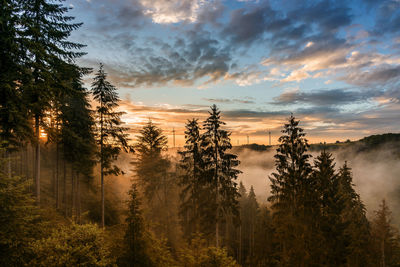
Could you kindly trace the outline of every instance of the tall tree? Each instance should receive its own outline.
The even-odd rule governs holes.
[[[98,157],[100,161],[101,187],[101,213],[102,215],[101,224],[103,228],[105,224],[104,205],[105,205],[104,182],[104,177],[111,174],[118,175],[121,173],[121,169],[113,163],[122,151],[128,152],[133,151],[131,147],[128,143],[128,135],[126,132],[127,128],[122,126],[121,115],[125,112],[118,112],[114,110],[118,107],[119,98],[116,87],[113,86],[107,79],[107,75],[104,70],[102,63],[94,78],[94,82],[92,84],[92,91],[94,98],[100,105],[96,107],[97,117],[97,142],[100,147]]]
[[[277,239],[280,245],[277,253],[280,259],[280,264],[284,266],[307,266],[311,261],[310,256],[312,253],[310,245],[313,241],[312,230],[312,211],[314,203],[309,203],[313,196],[311,188],[312,184],[310,177],[312,169],[308,161],[311,155],[307,153],[309,145],[302,128],[298,127],[299,123],[292,114],[282,130],[283,135],[279,139],[280,144],[275,155],[275,159],[276,172],[270,176],[271,186],[271,195],[268,200],[272,203],[273,218]]]
[[[62,5],[62,1],[38,0],[15,0],[21,9],[18,31],[25,54],[24,65],[27,74],[23,81],[24,98],[34,119],[35,139],[35,178],[37,203],[40,204],[40,126],[45,115],[45,111],[49,108],[50,103],[54,98],[54,91],[51,85],[52,75],[52,68],[57,60],[72,61],[85,53],[79,52],[83,45],[69,41],[68,38],[72,32],[80,27],[82,23],[72,23],[73,17],[66,15],[68,8]]]
[[[205,168],[207,175],[209,189],[212,196],[208,204],[210,215],[207,220],[215,222],[215,238],[216,246],[220,247],[220,226],[221,218],[225,215],[232,214],[238,217],[238,203],[237,199],[239,195],[237,189],[236,179],[240,171],[234,168],[240,165],[236,155],[229,153],[229,151],[232,147],[229,132],[220,127],[226,124],[220,118],[220,112],[214,104],[209,112],[209,116],[204,123],[203,127],[205,131],[202,136],[202,141],[201,145],[205,155],[204,158]]]
[[[339,180],[339,192],[341,199],[343,202],[343,210],[341,216],[343,224],[345,224],[344,234],[347,242],[346,249],[347,254],[346,257],[346,262],[348,266],[367,266],[371,262],[370,253],[370,243],[371,239],[369,222],[366,217],[366,210],[364,205],[356,191],[353,189],[354,185],[352,181],[352,175],[351,171],[346,162],[339,170],[338,178]]]
[[[339,193],[339,183],[338,176],[335,171],[335,163],[331,153],[327,152],[324,148],[320,155],[314,160],[314,170],[312,175],[317,199],[318,208],[315,219],[315,225],[317,229],[321,231],[321,238],[315,241],[319,247],[324,249],[320,251],[319,263],[325,266],[343,266],[346,261],[346,239],[344,235],[345,224],[343,223],[341,218],[344,207],[344,203]]]
[[[184,149],[183,151],[178,152],[181,157],[179,165],[182,171],[179,184],[182,188],[180,195],[181,200],[180,211],[181,221],[184,233],[184,236],[190,240],[195,232],[199,232],[203,230],[200,224],[202,220],[200,219],[205,216],[201,211],[201,207],[204,200],[205,191],[204,182],[204,173],[203,152],[200,146],[201,142],[200,128],[197,119],[193,119],[188,121],[186,125],[185,138],[186,139]]]
[[[25,105],[21,105],[22,97],[21,85],[22,67],[22,50],[18,38],[17,30],[20,20],[18,15],[21,11],[16,1],[2,0],[0,3],[0,82],[0,136],[1,145],[5,148],[6,157],[9,157],[10,153],[23,143],[24,140],[31,135],[31,131],[27,115],[27,110]],[[7,163],[7,172],[9,177],[11,177],[11,159]]]
[[[376,258],[376,266],[382,267],[389,266],[399,266],[400,262],[400,239],[398,231],[391,223],[392,217],[390,209],[387,205],[385,200],[383,200],[379,206],[379,210],[375,211],[375,215],[372,222],[372,236],[374,240],[374,246]]]
[[[176,209],[175,205],[176,189],[177,182],[171,174],[171,162],[167,156],[161,152],[167,150],[167,139],[162,130],[150,120],[141,130],[137,138],[136,151],[136,158],[132,163],[136,172],[136,176],[143,190],[146,201],[146,205],[148,208],[147,219],[153,223],[153,229],[158,235],[167,237],[169,242],[174,242],[176,235],[176,226],[175,215]]]
[[[141,209],[141,203],[138,195],[138,191],[135,184],[132,184],[132,187],[129,193],[130,198],[128,204],[128,215],[126,219],[127,227],[124,240],[125,249],[123,255],[118,261],[119,266],[152,266],[151,260],[147,254],[147,246],[148,246],[146,238],[147,232],[146,232],[144,220]]]
[[[68,83],[65,85],[72,87],[69,93],[64,95],[61,103],[59,119],[62,122],[61,127],[61,140],[63,147],[64,155],[64,159],[68,161],[72,169],[72,177],[71,210],[74,211],[77,218],[79,217],[80,191],[80,180],[85,177],[88,178],[92,177],[92,172],[95,161],[96,146],[94,136],[94,124],[95,124],[88,97],[88,91],[83,87],[82,76],[88,71],[67,63],[62,72],[69,77]]]

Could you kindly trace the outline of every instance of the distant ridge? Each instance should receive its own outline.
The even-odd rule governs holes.
[[[356,141],[352,141],[348,140],[343,142],[337,141],[334,143],[330,143],[322,144],[324,143],[314,144],[310,144],[310,151],[318,151],[324,148],[328,150],[333,150],[345,147],[353,146],[360,151],[377,148],[387,144],[391,144],[394,145],[394,148],[400,150],[400,133],[384,133],[386,134],[373,135],[365,137]],[[233,150],[238,152],[246,149],[254,151],[269,151],[275,148],[271,146],[253,143],[254,144],[247,144],[233,147]]]

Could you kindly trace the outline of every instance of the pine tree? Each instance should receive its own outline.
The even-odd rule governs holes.
[[[52,78],[52,69],[54,65],[58,60],[71,61],[85,54],[78,51],[84,46],[77,43],[70,42],[68,38],[72,32],[80,27],[82,23],[70,23],[75,18],[66,15],[68,8],[59,3],[53,3],[53,1],[43,0],[16,0],[16,2],[21,9],[20,16],[20,22],[18,26],[18,35],[22,44],[22,48],[25,52],[23,62],[25,73],[22,83],[24,98],[30,111],[34,119],[35,139],[35,179],[37,203],[40,204],[40,126],[45,115],[45,111],[49,109],[50,103],[54,98],[54,91],[51,85]]]
[[[62,73],[67,74],[70,79],[66,85],[71,87],[70,92],[63,97],[60,108],[60,112],[58,120],[62,121],[61,128],[61,134],[60,141],[63,145],[64,159],[70,163],[74,175],[72,175],[72,195],[71,193],[72,201],[71,211],[75,211],[78,221],[80,214],[80,183],[82,178],[86,178],[86,182],[92,176],[92,172],[95,161],[95,153],[94,124],[95,124],[88,97],[88,91],[84,88],[81,80],[82,76],[86,73],[85,69],[81,69],[76,66],[68,64],[64,66]]]
[[[257,202],[256,197],[253,186],[251,186],[248,195],[242,182],[240,182],[239,186],[239,190],[240,198],[239,196],[240,215],[239,238],[239,248],[238,262],[246,266],[251,266],[255,265],[255,244],[256,228],[259,216],[259,206]]]
[[[185,237],[186,237],[190,240],[193,234],[203,230],[200,224],[202,218],[204,219],[205,214],[203,214],[201,208],[204,201],[205,190],[204,183],[204,173],[203,152],[200,146],[201,142],[200,129],[197,119],[192,119],[187,122],[186,126],[184,151],[178,151],[181,157],[179,166],[182,171],[179,184],[182,188],[180,195],[181,202],[180,211],[181,221]]]
[[[375,215],[372,222],[372,236],[374,240],[374,246],[376,257],[376,266],[382,267],[389,266],[399,266],[400,262],[400,238],[397,229],[394,228],[391,221],[392,219],[391,212],[388,207],[385,200],[383,200],[379,206],[379,210],[375,211]]]
[[[370,243],[371,239],[369,222],[366,217],[366,209],[359,196],[353,188],[351,169],[347,165],[347,161],[340,169],[338,175],[339,185],[339,192],[341,199],[343,202],[343,210],[341,216],[343,225],[345,225],[344,234],[347,244],[345,248],[347,253],[346,260],[348,266],[367,266],[371,262],[370,257]]]
[[[312,187],[310,176],[312,169],[308,161],[311,156],[307,152],[309,145],[302,128],[298,127],[299,121],[292,115],[284,126],[283,135],[279,139],[280,144],[277,150],[275,165],[277,172],[272,174],[270,178],[271,184],[271,195],[268,200],[272,203],[273,219],[276,232],[276,237],[279,243],[279,251],[276,252],[280,258],[280,264],[284,266],[303,266],[310,263],[311,247],[313,237],[312,234],[312,211],[315,203],[312,203],[313,194],[311,189]]]
[[[32,133],[30,127],[28,119],[26,105],[21,105],[22,99],[22,92],[20,87],[21,81],[21,74],[23,70],[22,65],[22,52],[18,41],[17,28],[20,19],[18,15],[21,11],[16,1],[2,0],[0,4],[0,71],[0,137],[1,144],[5,149],[7,159],[11,152],[16,150],[20,146],[24,145],[24,140],[30,137]],[[9,177],[11,177],[11,159],[7,163],[7,172]]]
[[[274,230],[271,213],[267,206],[261,206],[260,209],[259,215],[257,219],[256,230],[255,240],[254,257],[253,261],[255,262],[252,266],[280,266],[277,263],[276,252],[277,246],[275,246],[275,241]]]
[[[204,123],[204,132],[202,136],[202,141],[201,145],[205,155],[204,160],[208,186],[209,186],[209,193],[212,197],[207,205],[209,214],[208,221],[215,221],[215,235],[216,247],[219,247],[220,234],[219,230],[221,218],[230,214],[238,217],[238,204],[237,199],[239,195],[237,189],[237,185],[235,181],[240,171],[234,168],[240,165],[237,156],[228,152],[232,147],[230,140],[230,133],[220,127],[226,124],[220,120],[220,112],[214,104],[209,112],[209,116]]]
[[[319,253],[318,261],[325,266],[343,266],[346,261],[346,252],[345,248],[346,244],[344,236],[344,231],[345,225],[341,222],[341,217],[344,207],[343,202],[340,197],[339,190],[339,183],[338,176],[335,172],[335,164],[331,153],[326,152],[325,147],[319,156],[314,160],[314,169],[312,177],[317,198],[318,198],[318,210],[315,211],[315,228],[321,231],[321,236],[314,243]]]
[[[247,240],[246,231],[248,224],[246,220],[247,219],[246,215],[248,198],[246,189],[242,182],[240,180],[238,192],[240,196],[239,195],[238,201],[239,205],[240,221],[240,225],[238,230],[239,232],[238,234],[239,238],[238,253],[237,258],[239,263],[243,265],[244,262],[248,253],[248,249],[246,240]]]
[[[92,91],[94,98],[100,105],[96,107],[97,119],[97,142],[100,148],[98,155],[100,161],[101,183],[101,211],[102,217],[101,224],[103,228],[105,224],[104,205],[105,201],[104,188],[104,176],[112,174],[117,175],[121,174],[121,169],[112,163],[118,158],[121,151],[129,152],[133,151],[131,147],[128,143],[128,135],[126,132],[127,128],[121,126],[123,123],[120,118],[123,112],[114,111],[118,106],[119,99],[116,88],[111,83],[107,81],[107,76],[101,63],[99,70],[96,74],[92,86]]]
[[[147,254],[147,250],[146,231],[145,227],[144,220],[141,209],[141,204],[140,200],[138,196],[138,191],[135,184],[132,184],[132,187],[129,193],[130,198],[128,206],[129,208],[127,219],[126,217],[127,229],[125,234],[124,243],[125,247],[123,255],[118,261],[118,266],[152,266],[151,261]]]
[[[136,151],[136,157],[133,163],[136,174],[136,176],[143,190],[146,201],[146,205],[148,208],[147,219],[153,223],[155,233],[159,236],[165,236],[169,242],[174,242],[177,236],[176,231],[176,221],[174,215],[176,211],[175,205],[176,189],[177,182],[171,174],[170,170],[171,166],[171,162],[167,156],[161,153],[167,149],[167,139],[160,128],[158,127],[151,120],[140,130],[140,134],[137,138]]]

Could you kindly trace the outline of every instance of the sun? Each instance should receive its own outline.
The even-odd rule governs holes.
[[[40,139],[47,139],[48,134],[43,130],[45,129],[40,129],[40,134],[39,135]]]

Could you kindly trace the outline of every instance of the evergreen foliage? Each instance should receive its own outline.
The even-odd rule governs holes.
[[[126,217],[127,228],[124,240],[125,246],[122,248],[124,249],[123,256],[118,261],[119,266],[151,266],[151,260],[147,254],[147,248],[148,244],[146,238],[146,231],[145,227],[144,220],[141,209],[141,203],[138,197],[138,192],[134,183],[129,193],[130,198],[128,206],[129,209],[127,219]]]
[[[30,185],[30,181],[18,176],[10,176],[2,171],[7,163],[7,159],[0,159],[0,243],[0,266],[21,266],[27,263],[29,256],[29,243],[39,237],[42,230],[41,224],[40,211],[35,205],[35,201],[29,189]]]
[[[154,232],[157,234],[157,237],[166,237],[170,245],[176,243],[177,233],[177,221],[174,215],[176,212],[176,198],[177,194],[176,189],[177,181],[171,172],[171,162],[167,156],[161,152],[167,150],[167,139],[160,128],[155,125],[150,121],[140,130],[140,134],[137,138],[136,151],[136,158],[132,163],[138,180],[145,197],[148,210],[146,219],[152,222]]]
[[[100,148],[99,150],[98,157],[100,162],[101,182],[101,191],[102,199],[101,203],[102,209],[102,217],[101,224],[103,228],[105,224],[104,209],[105,203],[104,196],[104,177],[111,174],[118,175],[121,173],[121,169],[113,163],[122,151],[129,152],[134,151],[128,143],[129,140],[127,132],[127,128],[122,126],[121,115],[125,112],[119,112],[115,111],[120,100],[116,91],[117,90],[107,79],[107,75],[104,70],[102,64],[100,64],[100,68],[96,74],[92,86],[92,91],[94,99],[100,104],[96,109],[97,117],[97,143]]]
[[[18,36],[24,56],[22,60],[23,64],[23,71],[24,75],[21,84],[22,89],[24,93],[23,98],[29,110],[29,114],[34,118],[35,124],[35,168],[35,182],[37,203],[40,203],[40,130],[40,126],[43,122],[45,116],[51,105],[51,101],[55,100],[55,91],[52,86],[54,81],[52,75],[55,67],[60,60],[69,63],[81,56],[85,53],[79,51],[84,45],[69,41],[68,38],[74,30],[78,29],[83,24],[79,23],[72,23],[74,17],[66,15],[68,8],[63,6],[62,2],[56,2],[44,0],[16,0],[16,4],[20,7],[18,29]]]
[[[220,118],[220,112],[214,104],[209,112],[209,116],[205,121],[203,127],[205,132],[202,134],[201,147],[204,152],[204,160],[207,183],[209,194],[209,200],[206,205],[208,214],[207,219],[208,223],[215,223],[216,248],[220,245],[219,240],[220,236],[219,229],[221,220],[229,215],[238,216],[238,203],[237,199],[239,195],[237,189],[236,179],[240,171],[235,168],[240,164],[235,155],[228,152],[232,147],[230,140],[230,133],[220,127],[226,124]],[[212,233],[212,229],[208,230]]]
[[[205,220],[205,215],[202,208],[207,203],[204,203],[204,196],[207,194],[205,176],[203,157],[204,157],[201,147],[201,138],[200,129],[197,118],[188,121],[186,125],[184,150],[178,152],[181,157],[179,165],[182,171],[179,185],[182,187],[180,195],[181,202],[180,209],[181,222],[183,229],[184,235],[190,239],[193,234],[197,232],[202,232],[206,230],[200,223]]]
[[[112,266],[116,263],[111,255],[109,249],[105,243],[104,245],[104,235],[103,231],[93,224],[80,225],[76,224],[61,227],[55,230],[47,237],[36,241],[31,244],[31,249],[34,256],[33,257],[29,264],[33,266]]]
[[[302,128],[298,127],[299,121],[292,115],[284,126],[283,134],[279,139],[280,144],[275,155],[276,163],[276,172],[270,177],[271,185],[271,195],[269,198],[272,204],[273,218],[277,241],[279,244],[279,248],[277,252],[281,265],[285,266],[304,265],[308,265],[312,262],[313,246],[313,228],[314,196],[312,188],[313,183],[310,177],[312,170],[310,163],[308,161],[311,156],[307,152],[309,146]]]
[[[379,206],[379,210],[375,211],[375,215],[372,221],[372,236],[374,240],[373,244],[373,248],[376,256],[375,261],[376,266],[382,267],[389,266],[400,266],[400,239],[398,231],[394,227],[391,222],[392,218],[391,212],[388,207],[385,200],[383,200]]]

